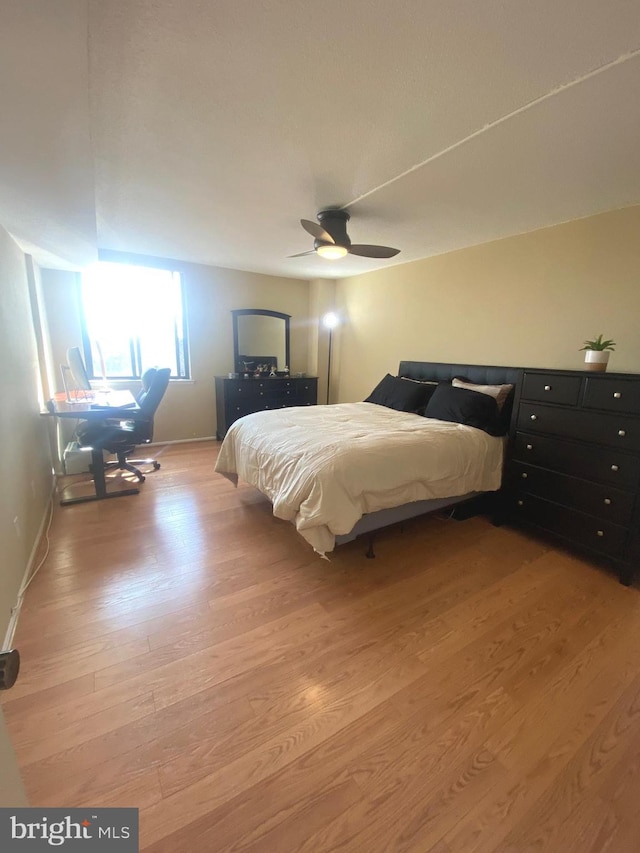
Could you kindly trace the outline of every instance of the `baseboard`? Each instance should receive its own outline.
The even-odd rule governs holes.
[[[23,576],[19,589],[15,605],[11,608],[11,614],[5,635],[2,648],[6,650],[11,648],[18,621],[26,587],[32,572],[36,554],[41,543],[42,537],[48,523],[50,514],[53,510],[53,503],[56,487],[56,478],[52,477],[51,491],[44,512]]]
[[[140,448],[145,447],[149,447],[169,445],[200,442],[209,441],[217,441],[215,435],[207,437],[197,437],[173,440],[159,441],[139,446]]]

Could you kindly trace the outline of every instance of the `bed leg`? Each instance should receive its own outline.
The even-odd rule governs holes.
[[[375,558],[375,555],[373,545],[375,537],[373,533],[368,535],[368,547],[365,555],[367,559],[371,559]]]

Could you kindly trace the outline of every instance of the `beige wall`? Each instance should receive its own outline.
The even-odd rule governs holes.
[[[0,563],[0,643],[4,636],[18,592],[44,517],[52,485],[49,442],[45,421],[40,414],[39,368],[24,255],[4,229],[0,228],[0,364],[2,368],[2,406],[0,410],[0,536],[3,557]]]
[[[339,331],[335,356],[339,357],[339,400],[344,401],[363,399],[386,372],[396,373],[399,360],[406,359],[582,369],[583,354],[578,351],[583,341],[601,333],[619,342],[608,369],[640,373],[640,207],[633,207],[383,270],[337,282],[337,304],[346,321]]]
[[[216,434],[214,377],[233,371],[233,331],[231,310],[241,308],[261,308],[291,314],[291,372],[306,372],[308,359],[309,309],[309,282],[225,269],[176,262],[172,267],[183,272],[189,333],[192,382],[171,382],[156,419],[154,441],[210,437]],[[67,346],[81,344],[79,317],[75,285],[75,274],[53,270],[42,270],[42,276],[53,356],[55,364],[64,361]],[[116,323],[120,307],[106,304],[105,310],[111,312]],[[149,263],[161,264],[157,259],[143,259]],[[138,383],[132,383],[130,387],[135,390]]]

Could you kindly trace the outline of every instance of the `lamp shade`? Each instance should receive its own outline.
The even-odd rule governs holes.
[[[338,315],[334,312],[329,312],[324,315],[322,319],[322,323],[324,327],[330,330],[336,328],[340,321]]]

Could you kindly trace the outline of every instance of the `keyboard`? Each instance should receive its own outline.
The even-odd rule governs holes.
[[[115,409],[134,409],[138,408],[137,402],[133,400],[128,392],[123,392],[114,391],[106,393],[94,392],[94,400],[91,404],[91,409],[102,409],[106,410]]]
[[[92,403],[91,406],[92,409],[102,409],[106,410],[113,409],[132,409],[137,408],[137,404],[134,402],[127,402],[119,405],[114,403],[115,404],[108,403]]]

